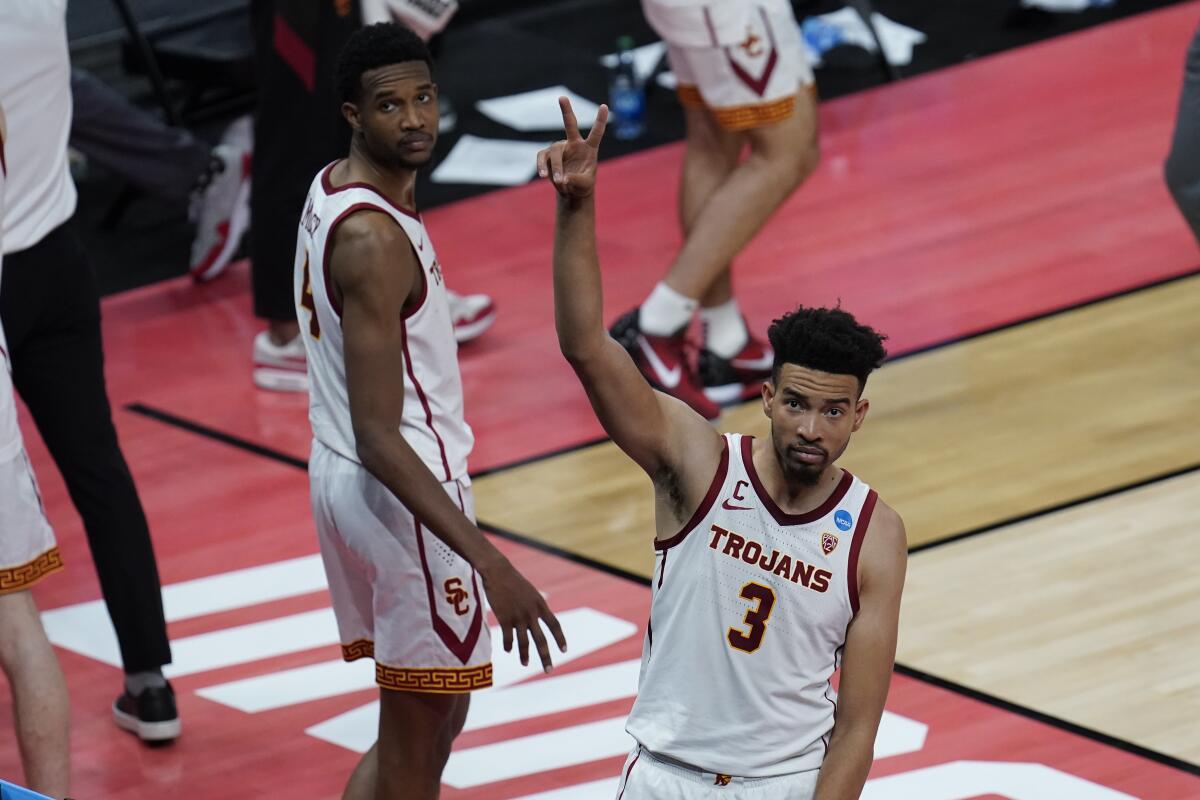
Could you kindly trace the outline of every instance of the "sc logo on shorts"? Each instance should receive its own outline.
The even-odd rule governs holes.
[[[469,612],[470,608],[468,604],[470,595],[463,587],[461,579],[457,578],[452,578],[445,581],[444,588],[446,601],[452,605],[457,615],[461,616],[465,615]]]

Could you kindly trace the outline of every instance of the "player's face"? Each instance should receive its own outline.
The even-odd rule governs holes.
[[[777,384],[765,383],[763,390],[764,410],[771,421],[772,437],[777,458],[787,480],[809,485],[816,484],[826,468],[831,467],[847,447],[851,434],[861,426],[869,407],[868,401],[859,397],[858,381],[854,376],[829,373],[785,363],[781,368]]]
[[[418,168],[428,163],[432,156],[438,130],[437,88],[433,81],[427,64],[422,61],[407,61],[370,70],[362,75],[363,92],[353,114],[347,113],[353,127],[362,133],[365,145],[372,158],[386,164],[412,169]]]

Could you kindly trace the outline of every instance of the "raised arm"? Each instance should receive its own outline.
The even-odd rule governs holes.
[[[890,683],[895,655],[900,602],[906,568],[907,544],[903,522],[891,508],[880,502],[866,531],[859,562],[859,610],[848,629],[843,656],[834,727],[813,800],[858,800],[862,791],[873,760],[873,748]]]
[[[721,455],[722,440],[713,427],[684,403],[651,388],[624,349],[608,335],[603,323],[601,277],[596,245],[594,194],[598,152],[609,110],[602,105],[587,139],[582,137],[568,99],[560,98],[566,138],[538,154],[538,174],[551,180],[558,193],[557,217],[553,259],[555,319],[560,349],[577,374],[602,425],[616,444],[658,483],[668,474],[700,486],[697,502],[709,483]]]
[[[386,486],[422,523],[477,570],[484,582],[486,593],[504,633],[504,650],[510,651],[515,631],[522,663],[528,663],[528,637],[532,635],[545,669],[551,666],[550,651],[537,620],[544,620],[553,633],[561,651],[566,645],[560,626],[543,599],[451,500],[444,488],[400,433],[404,394],[403,336],[401,310],[424,276],[406,234],[385,214],[363,210],[346,219],[337,229],[331,267],[335,283],[341,294],[346,380],[357,453],[365,469]]]

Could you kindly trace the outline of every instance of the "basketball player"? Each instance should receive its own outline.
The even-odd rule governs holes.
[[[655,491],[657,564],[637,698],[626,728],[638,743],[623,769],[621,800],[690,800],[713,797],[753,800],[842,800],[859,797],[871,764],[873,743],[889,686],[906,558],[904,527],[899,517],[867,485],[835,464],[868,412],[863,383],[885,356],[881,336],[841,310],[799,308],[774,322],[768,335],[775,352],[773,376],[761,386],[763,408],[772,425],[770,438],[718,433],[685,403],[649,388],[625,350],[604,334],[593,195],[597,152],[608,113],[603,106],[587,139],[582,139],[569,103],[561,98],[566,139],[539,153],[538,174],[551,177],[559,196],[554,258],[556,323],[561,350],[580,378],[599,419],[616,444],[650,475]],[[840,662],[840,697],[831,697],[830,677]]]
[[[337,60],[337,78],[352,136],[348,157],[321,170],[312,183],[300,223],[295,266],[295,297],[304,335],[310,381],[310,419],[315,433],[310,468],[313,511],[346,660],[374,657],[381,702],[378,739],[351,776],[345,798],[436,798],[451,743],[464,724],[470,691],[492,685],[490,641],[482,592],[486,592],[510,650],[515,632],[522,663],[527,663],[530,636],[547,671],[552,663],[539,620],[546,622],[561,649],[566,648],[561,628],[540,595],[475,527],[466,461],[474,438],[463,416],[462,387],[442,268],[414,203],[415,174],[432,156],[438,128],[437,92],[425,43],[408,28],[383,22],[354,32]]]
[[[667,44],[685,120],[686,146],[679,191],[679,216],[685,241],[666,273],[640,307],[622,316],[612,327],[612,335],[625,346],[652,386],[683,400],[707,418],[717,417],[721,405],[753,397],[772,370],[771,348],[750,335],[733,294],[730,267],[733,258],[816,167],[819,159],[814,81],[789,0],[641,0],[646,18]],[[698,308],[704,339],[696,366],[687,358],[686,331]]]
[[[43,509],[18,426],[5,337],[0,326],[0,667],[9,683],[14,721],[26,785],[31,789],[58,798],[67,794],[69,781],[69,714],[67,690],[59,662],[46,636],[30,588],[47,575],[62,569],[62,560]],[[0,218],[3,210],[7,167],[4,148],[7,132],[4,114],[0,106]]]

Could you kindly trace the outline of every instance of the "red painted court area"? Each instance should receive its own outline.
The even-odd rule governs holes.
[[[907,351],[1193,270],[1200,257],[1166,195],[1161,175],[1187,40],[1200,14],[1200,3],[1189,3],[823,105],[823,166],[737,262],[736,286],[752,324],[759,328],[796,302],[842,304],[891,335],[894,352]],[[151,522],[168,603],[185,735],[172,748],[148,749],[113,728],[108,710],[121,676],[86,633],[104,630],[90,605],[100,596],[77,518],[48,456],[25,418],[26,438],[68,566],[34,591],[56,628],[73,702],[76,796],[125,800],[181,793],[200,798],[336,797],[371,726],[361,709],[375,695],[371,685],[319,670],[339,655],[328,635],[327,595],[311,581],[315,544],[303,471],[125,410],[136,401],[303,459],[308,451],[307,398],[258,392],[250,382],[250,346],[255,332],[244,265],[214,285],[196,287],[184,279],[107,299],[104,305],[109,380],[118,428]],[[620,723],[633,697],[628,684],[650,598],[646,589],[551,555],[500,542],[563,614],[575,615],[574,659],[549,678],[510,676],[501,701],[459,740],[446,798],[511,800],[574,787],[536,800],[606,799],[623,757]],[[546,186],[528,186],[433,210],[427,218],[452,288],[494,293],[502,313],[493,331],[461,353],[469,418],[480,439],[471,467],[479,471],[597,437],[601,431],[553,341],[549,270],[553,200]],[[889,704],[892,740],[913,748],[878,760],[866,798],[1047,798],[1178,800],[1200,797],[1200,780],[1168,767],[914,679],[896,676]],[[658,278],[677,244],[673,212],[679,145],[603,164],[600,232],[610,318],[636,303]],[[7,708],[0,715],[0,776],[19,775]],[[963,761],[1042,764],[1044,768],[956,766]],[[276,568],[273,579],[238,570]],[[1044,790],[1020,795],[1030,781]],[[575,675],[582,683],[549,683]]]

